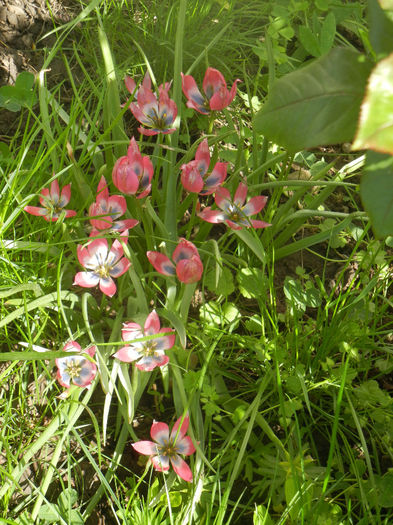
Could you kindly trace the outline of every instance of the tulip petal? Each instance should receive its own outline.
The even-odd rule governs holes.
[[[138,453],[145,455],[153,455],[157,454],[157,446],[154,442],[150,441],[138,441],[140,442],[133,443],[132,446]]]
[[[154,421],[151,428],[150,432],[151,438],[155,441],[160,445],[164,445],[165,443],[169,441],[169,428],[167,424],[162,422],[158,422]]]
[[[100,279],[98,275],[92,272],[79,272],[75,275],[73,285],[78,285],[86,288],[90,288],[95,287],[99,283]]]
[[[136,91],[136,82],[131,77],[127,76],[125,78],[125,83],[126,87],[130,94],[134,95],[135,97]]]
[[[199,213],[198,212],[198,217],[199,217],[207,222],[215,224],[219,223],[224,222],[226,215],[221,211],[217,210],[213,210],[209,207],[207,207]]]
[[[265,196],[258,196],[251,198],[246,205],[242,208],[242,212],[247,216],[253,215],[259,213],[265,206],[267,201],[267,197]]]
[[[122,258],[117,263],[117,264],[110,269],[109,273],[111,277],[117,278],[124,274],[130,267],[131,266],[131,262],[127,259],[126,258]]]
[[[247,195],[247,187],[244,183],[240,183],[237,188],[234,197],[234,204],[240,207],[242,207],[246,199]]]
[[[159,317],[155,310],[153,310],[147,317],[144,326],[144,331],[145,335],[151,335],[156,334],[160,332],[160,322]]]
[[[189,259],[194,256],[200,257],[197,249],[193,243],[181,237],[180,241],[174,251],[172,257],[173,261],[177,264],[180,261],[184,259]]]
[[[122,337],[123,341],[130,341],[144,337],[141,327],[139,324],[131,322],[127,323],[126,322],[123,326],[122,333]]]
[[[215,202],[219,208],[220,208],[225,211],[228,211],[232,205],[230,192],[227,188],[219,187],[216,192],[215,195]]]
[[[140,352],[139,352],[132,346],[125,346],[116,352],[113,356],[114,357],[120,360],[120,361],[129,363],[134,361],[140,358],[141,356]]]
[[[204,182],[198,167],[197,161],[192,161],[187,164],[181,166],[182,171],[181,176],[181,182],[185,190],[191,193],[200,193],[204,186]]]
[[[148,251],[147,256],[150,262],[156,270],[160,273],[164,275],[171,276],[175,275],[176,271],[174,266],[167,256],[159,252],[152,251]]]
[[[156,351],[161,350],[166,350],[172,348],[175,342],[176,336],[174,333],[173,329],[169,328],[160,328],[159,332],[164,333],[170,333],[171,335],[161,337],[154,340],[156,344]]]
[[[252,227],[257,228],[263,228],[271,226],[271,224],[264,221],[258,220],[250,220]]]
[[[69,203],[71,196],[71,184],[67,184],[69,185],[64,186],[61,192],[58,205],[63,208],[64,207]]]
[[[157,471],[168,471],[169,469],[169,458],[166,456],[162,455],[152,456],[151,460],[154,467]]]
[[[185,435],[187,432],[189,425],[189,415],[187,414],[183,417],[178,418],[174,425],[173,426],[170,436],[171,439],[174,440],[182,439]]]
[[[223,87],[226,89],[226,83],[224,77],[221,72],[216,69],[209,67],[206,71],[203,82],[203,88],[206,95],[209,101],[217,91]]]
[[[169,362],[169,357],[165,355],[161,355],[163,356],[145,356],[137,362],[135,366],[140,370],[143,371],[149,372],[153,370],[154,368],[163,366]]]
[[[177,452],[180,454],[185,455],[189,455],[193,454],[196,450],[191,438],[189,436],[185,436],[176,441]]]
[[[46,208],[31,206],[25,206],[24,209],[27,213],[37,216],[45,216],[49,215],[48,211]]]
[[[177,276],[181,282],[188,284],[194,283],[200,280],[202,276],[203,270],[203,265],[199,257],[194,256],[190,259],[184,259],[179,262],[176,267],[176,272]]]
[[[99,281],[99,287],[102,292],[106,295],[110,297],[112,297],[116,292],[117,287],[113,280],[109,277],[107,278],[103,278],[101,277]]]
[[[199,107],[203,106],[205,101],[197,86],[195,79],[190,75],[185,75],[181,72],[182,80],[182,89],[184,94],[189,101],[191,101]]]
[[[53,180],[50,187],[50,200],[53,202],[58,203],[60,196],[59,184],[57,179]]]
[[[192,472],[190,468],[184,460],[178,455],[170,457],[170,460],[174,470],[179,477],[188,482],[192,482],[193,481],[193,477]]]

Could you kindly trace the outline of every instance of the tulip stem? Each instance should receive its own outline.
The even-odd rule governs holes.
[[[180,316],[185,325],[186,324],[189,310],[193,296],[195,291],[196,285],[195,283],[191,284],[185,284],[181,301],[180,308]]]
[[[173,241],[177,241],[177,215],[176,211],[177,199],[177,181],[178,175],[173,168],[176,166],[176,152],[178,144],[179,129],[180,123],[180,117],[178,115],[176,124],[177,130],[170,138],[172,148],[169,154],[169,171],[167,179],[165,210],[165,224],[169,233],[169,239]],[[183,43],[185,24],[187,0],[179,0],[179,8],[175,43],[174,66],[173,99],[178,108],[180,108],[182,91],[181,84],[181,75],[183,56]]]
[[[193,195],[193,201],[192,210],[188,224],[188,231],[186,237],[187,240],[189,240],[191,236],[193,229],[194,224],[196,215],[196,210],[198,201],[198,197],[197,195]]]

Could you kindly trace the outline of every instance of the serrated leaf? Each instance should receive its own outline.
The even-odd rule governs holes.
[[[352,50],[343,48],[334,48],[326,55],[316,60],[312,63],[277,80],[274,84],[265,104],[255,117],[254,123],[256,130],[275,143],[283,146],[289,151],[294,152],[324,144],[332,144],[351,141],[354,135],[360,107],[371,66],[366,57]]]
[[[366,95],[361,107],[361,114],[357,133],[353,145],[353,149],[372,149],[376,151],[393,154],[393,53],[386,58],[380,61],[373,70],[369,78]]]
[[[392,400],[387,392],[381,390],[376,380],[370,380],[365,382],[355,389],[354,392],[357,397],[364,407],[380,405],[383,407],[388,407],[386,406],[392,405]]]
[[[363,205],[371,220],[375,234],[379,237],[384,237],[389,235],[393,235],[393,157],[389,155],[368,151],[366,157],[365,171],[361,178],[360,189],[360,193]]]

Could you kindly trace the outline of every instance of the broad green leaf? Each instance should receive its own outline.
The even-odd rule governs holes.
[[[324,144],[331,144],[351,141],[355,132],[359,111],[371,65],[364,56],[352,50],[343,48],[334,48],[326,55],[316,60],[312,63],[277,80],[274,84],[265,104],[255,117],[255,129],[270,140],[284,147],[289,151],[294,152]]]
[[[17,76],[14,86],[10,85],[2,86],[0,89],[0,107],[3,107],[11,111],[15,112],[20,110],[22,106],[31,107],[36,101],[32,88],[34,84],[34,74],[27,72],[22,72]]]
[[[393,235],[393,157],[389,155],[368,151],[366,158],[366,162],[365,171],[361,178],[360,191],[361,197],[364,207],[370,218],[375,232],[378,237],[384,237],[389,235]]]
[[[215,293],[219,295],[229,296],[235,290],[232,273],[228,268],[224,267],[221,272],[220,278],[216,284],[216,274],[215,269],[211,269],[207,274],[205,280],[205,284],[210,291]]]
[[[78,500],[78,494],[76,490],[72,488],[66,488],[59,496],[57,501],[60,508],[62,512],[67,512],[69,508],[72,508]]]
[[[366,95],[361,107],[361,115],[357,132],[353,145],[353,149],[370,149],[386,153],[393,153],[393,53],[386,58],[380,61],[373,70],[369,78]]]
[[[17,77],[15,81],[15,86],[19,88],[27,90],[31,90],[32,89],[34,84],[35,78],[34,74],[31,73],[26,71],[22,71]]]
[[[236,276],[239,285],[239,289],[242,295],[246,298],[254,298],[258,299],[266,296],[267,290],[269,285],[268,280],[260,268],[254,267],[252,268],[244,268],[239,271]]]
[[[317,308],[321,303],[321,296],[320,291],[315,288],[310,282],[306,282],[304,286],[297,279],[287,276],[284,282],[284,293],[289,302],[300,310],[305,311],[307,307]]]
[[[393,0],[378,0],[380,5],[382,9],[387,10],[393,10]]]
[[[44,504],[40,509],[38,515],[38,517],[46,522],[53,523],[58,522],[59,518],[59,513],[57,505],[51,504]]]
[[[378,495],[378,499],[379,503],[382,507],[389,508],[393,508],[393,473],[390,469],[386,474],[381,477],[383,478],[377,478]]]
[[[382,2],[386,0],[380,0],[381,4],[376,0],[368,0],[368,9],[369,33],[370,41],[374,50],[377,55],[384,54],[390,54],[393,50],[393,22],[388,17],[386,12],[381,8]]]
[[[324,11],[328,10],[329,6],[329,4],[328,0],[315,0],[315,4],[317,8]]]

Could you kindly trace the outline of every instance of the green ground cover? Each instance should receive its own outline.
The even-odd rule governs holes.
[[[147,1],[94,0],[76,4],[75,20],[54,29],[57,43],[46,51],[44,66],[36,78],[24,73],[15,87],[0,93],[0,103],[15,115],[16,131],[0,143],[0,284],[2,351],[0,355],[0,522],[15,524],[49,523],[190,524],[388,524],[393,522],[393,408],[392,236],[377,237],[361,201],[359,188],[366,159],[363,151],[352,151],[349,143],[290,150],[260,133],[261,111],[280,80],[340,48],[362,52],[371,61],[379,60],[370,42],[365,3],[336,0],[276,1],[211,0]],[[203,114],[188,106],[181,74],[193,76],[200,90],[208,67],[220,71],[227,81],[216,108],[207,87]],[[113,230],[114,212],[126,202],[127,210],[118,220],[139,221]],[[59,83],[51,80],[51,64],[61,58],[64,75]],[[148,160],[144,160],[145,178],[134,167],[141,162],[135,148],[151,161],[151,189]],[[190,191],[202,173],[207,194]],[[221,190],[207,175],[227,173]],[[52,195],[70,184],[71,196],[63,192],[63,203]],[[147,70],[151,76],[151,88],[141,86]],[[233,101],[228,90],[240,78]],[[170,438],[165,431],[179,421]],[[104,176],[111,197],[105,197]],[[126,157],[132,136],[136,142]],[[155,309],[162,327],[151,315]],[[239,195],[247,187],[246,201]]]

